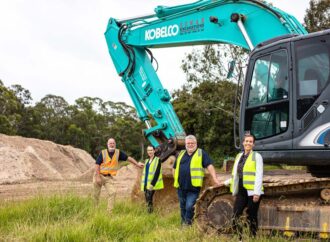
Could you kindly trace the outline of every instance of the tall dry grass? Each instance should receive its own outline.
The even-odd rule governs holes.
[[[106,212],[106,201],[102,201],[98,208],[94,207],[91,199],[80,197],[73,195],[66,196],[40,197],[25,201],[13,202],[2,202],[0,206],[0,241],[100,241],[172,241],[238,241],[237,236],[227,235],[206,234],[199,231],[196,226],[188,227],[181,227],[180,222],[179,210],[175,209],[162,208],[158,209],[152,214],[148,214],[144,205],[123,201],[117,202],[111,215]],[[267,237],[269,236],[261,236],[253,240],[246,237],[244,241],[288,241],[280,236]]]

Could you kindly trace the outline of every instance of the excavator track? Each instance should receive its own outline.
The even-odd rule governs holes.
[[[259,212],[259,228],[263,230],[271,230],[284,231],[286,235],[290,236],[298,232],[304,232],[319,233],[319,238],[330,238],[330,178],[316,178],[307,173],[301,174],[286,174],[264,177],[264,195],[261,202]],[[230,192],[228,187],[222,186],[217,187],[211,187],[205,190],[196,202],[195,213],[195,217],[198,226],[202,231],[209,232],[220,232],[224,233],[231,232],[232,214],[234,199]]]

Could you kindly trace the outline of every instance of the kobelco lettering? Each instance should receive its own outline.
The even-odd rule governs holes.
[[[145,31],[145,40],[150,40],[175,36],[179,33],[179,26],[175,24],[175,25],[164,26],[159,28],[151,29]]]

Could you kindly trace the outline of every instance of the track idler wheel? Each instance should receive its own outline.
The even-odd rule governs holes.
[[[233,205],[232,201],[228,199],[220,197],[216,197],[209,206],[207,211],[207,215],[214,228],[219,232],[225,233],[229,233],[232,225]]]
[[[329,202],[330,202],[330,189],[326,188],[326,189],[321,190],[320,196],[324,201]]]
[[[231,227],[232,223],[233,199],[232,195],[229,193],[229,189],[223,185],[219,187],[211,187],[205,190],[199,198],[196,203],[195,212],[195,218],[197,222],[199,229],[205,232],[217,232],[226,233],[230,232]]]

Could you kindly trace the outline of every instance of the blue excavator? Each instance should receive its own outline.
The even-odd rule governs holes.
[[[256,137],[255,149],[262,154],[265,163],[307,166],[312,173],[300,174],[280,174],[264,180],[265,195],[260,208],[260,228],[267,230],[282,230],[289,236],[299,232],[309,232],[318,233],[322,239],[330,236],[330,110],[329,106],[330,88],[330,30],[309,34],[301,24],[291,15],[263,1],[251,0],[201,0],[193,3],[171,7],[159,6],[154,9],[154,13],[127,19],[110,18],[105,34],[109,52],[117,72],[128,91],[140,118],[146,125],[144,135],[157,150],[162,161],[184,146],[185,132],[170,102],[171,98],[169,93],[162,85],[153,66],[154,57],[150,49],[156,48],[223,43],[242,47],[250,52],[249,61],[243,86],[239,120],[239,134],[241,139],[246,132],[252,132]],[[233,202],[227,187],[220,186],[206,189],[197,202],[196,207],[196,217],[202,230],[229,231]]]

